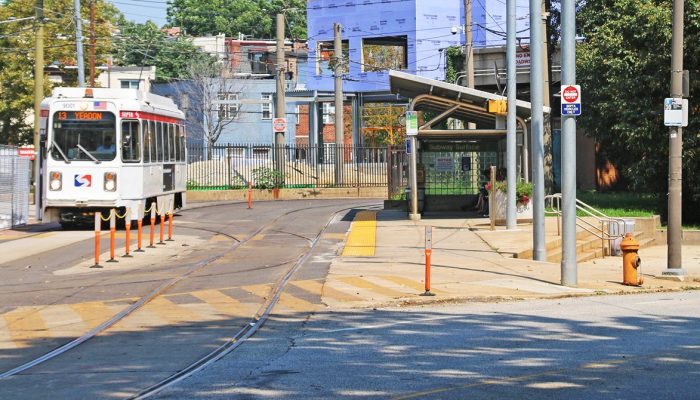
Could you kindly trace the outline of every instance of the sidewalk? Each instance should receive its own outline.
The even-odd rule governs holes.
[[[490,231],[486,219],[444,218],[427,218],[417,222],[407,220],[403,212],[381,211],[376,214],[376,239],[372,256],[340,256],[332,263],[324,289],[324,301],[331,307],[344,308],[394,304],[445,301],[494,301],[604,294],[635,293],[700,288],[700,246],[683,246],[684,269],[689,273],[684,282],[657,278],[666,267],[666,246],[653,246],[640,249],[644,282],[642,288],[622,285],[622,257],[608,257],[578,264],[578,288],[560,286],[560,264],[511,258],[515,250],[532,246],[531,224],[520,224],[517,230],[507,232],[504,227],[496,227],[497,231]],[[418,296],[424,292],[424,232],[427,225],[433,226],[433,242],[431,288],[436,297]],[[547,221],[547,240],[555,240],[556,221]],[[338,301],[336,295],[338,291],[351,294],[355,301]],[[353,239],[353,231],[361,228],[364,236],[368,228],[355,221],[348,238]],[[360,241],[364,249],[373,244]]]

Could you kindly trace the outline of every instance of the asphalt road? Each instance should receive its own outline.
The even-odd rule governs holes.
[[[700,392],[700,292],[681,292],[644,295],[608,296],[484,304],[436,305],[423,307],[289,315],[272,320],[250,341],[208,369],[159,394],[159,399],[328,399],[332,398],[461,399],[699,399]]]
[[[245,204],[230,204],[186,210],[176,217],[175,241],[113,264],[104,263],[104,269],[89,269],[93,240],[78,233],[56,231],[33,239],[37,245],[24,256],[3,261],[0,270],[1,332],[0,372],[4,372],[67,342],[107,319],[172,278],[189,270],[198,263],[220,253],[221,257],[178,282],[164,293],[105,332],[63,355],[0,382],[0,399],[46,399],[49,393],[52,399],[126,398],[183,368],[209,352],[246,325],[265,302],[271,289],[285,272],[309,248],[309,243],[336,212],[343,210],[334,220],[298,279],[304,279],[305,287],[321,287],[330,261],[349,226],[354,208],[375,205],[377,201],[354,200],[259,202],[250,211]],[[311,311],[320,306],[320,294],[290,286],[281,302],[281,310]],[[57,249],[46,242],[62,240],[71,235],[76,237]],[[250,239],[233,251],[236,241]]]

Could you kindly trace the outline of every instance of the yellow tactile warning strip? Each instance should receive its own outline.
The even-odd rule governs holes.
[[[342,254],[344,256],[372,256],[375,254],[376,240],[376,212],[372,211],[361,211],[356,214],[351,226],[346,244]]]

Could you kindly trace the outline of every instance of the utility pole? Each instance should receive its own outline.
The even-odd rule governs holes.
[[[472,24],[473,26],[472,11],[472,0],[465,0],[465,59],[466,87],[471,88],[475,88],[473,51],[473,31]],[[475,129],[477,124],[470,122],[466,125],[468,129]]]
[[[532,160],[532,167],[533,197],[532,201],[533,211],[533,260],[546,261],[544,206],[544,158],[543,135],[543,105],[542,58],[541,21],[542,13],[541,0],[529,0],[530,14],[530,52],[531,68],[530,75],[531,109]]]
[[[516,170],[516,154],[517,150],[516,123],[516,98],[517,94],[516,87],[517,83],[516,66],[516,0],[507,0],[506,7],[506,31],[507,37],[506,48],[507,70],[507,128],[506,151],[507,183],[507,192],[506,221],[507,229],[515,229],[517,225],[516,198],[516,187],[517,183]]]
[[[577,286],[576,233],[576,117],[569,115],[562,115],[561,144],[562,176],[561,180],[562,200],[562,248],[561,271],[561,284],[565,286]],[[561,0],[561,80],[562,86],[576,84],[576,63],[575,50],[576,46],[575,35],[576,28],[575,21],[575,0]]]
[[[83,47],[82,24],[80,5],[80,0],[74,0],[74,18],[76,26],[76,54],[78,78],[78,83],[80,87],[85,87],[85,83]]]
[[[35,11],[35,24],[36,29],[35,38],[34,95],[34,125],[33,138],[35,157],[33,165],[34,171],[33,171],[35,195],[35,204],[39,206],[41,195],[40,190],[41,186],[40,171],[41,154],[40,137],[40,131],[41,105],[44,95],[44,4],[43,0],[36,0]]]
[[[335,159],[335,180],[338,185],[343,183],[343,170],[344,166],[343,153],[344,134],[343,129],[343,94],[342,71],[343,58],[342,49],[342,38],[341,40],[342,26],[338,23],[334,23],[334,52],[335,64],[334,68],[335,80]]]
[[[667,236],[668,250],[667,269],[663,271],[661,275],[681,277],[687,274],[682,268],[682,153],[683,136],[682,127],[670,126],[669,131],[669,186],[668,209],[668,225]],[[671,85],[670,98],[683,98],[682,78],[683,74],[683,52],[684,4],[683,0],[674,0],[673,5],[672,45],[671,66]]]
[[[475,84],[474,79],[473,46],[472,17],[472,0],[465,0],[465,65],[466,83],[466,87],[474,88]]]
[[[90,77],[90,86],[95,88],[95,75],[96,53],[96,49],[95,26],[95,5],[94,0],[90,0],[90,39],[90,57],[89,61]]]
[[[286,67],[284,41],[285,35],[285,25],[284,14],[276,14],[276,60],[277,68],[275,118],[286,118],[285,82],[286,72]],[[275,132],[275,144],[276,152],[275,156],[277,171],[283,175],[279,178],[282,179],[286,169],[285,154],[284,150],[285,140],[285,132]]]

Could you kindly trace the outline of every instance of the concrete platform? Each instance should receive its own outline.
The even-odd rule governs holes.
[[[666,268],[666,245],[660,245],[640,248],[644,284],[640,287],[622,285],[622,257],[611,256],[578,264],[578,287],[561,286],[561,264],[513,258],[513,254],[532,247],[532,224],[519,224],[516,230],[507,231],[503,226],[491,231],[487,218],[451,218],[447,219],[426,217],[419,221],[408,220],[402,211],[379,211],[376,216],[376,248],[373,256],[340,256],[332,263],[325,286],[328,291],[350,293],[360,299],[353,301],[339,301],[331,295],[323,298],[330,307],[347,308],[412,303],[463,301],[492,301],[665,291],[700,289],[700,245],[683,245],[684,268],[688,274],[683,281],[671,281],[660,277]],[[433,246],[431,268],[431,290],[436,297],[423,297],[425,278],[424,236],[426,226],[431,226],[433,231]],[[546,220],[547,240],[556,240],[556,218]]]

